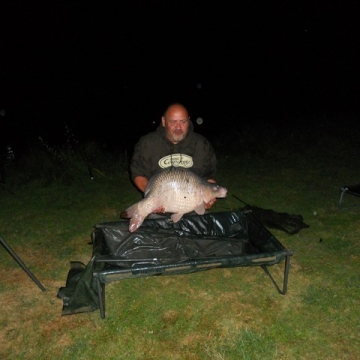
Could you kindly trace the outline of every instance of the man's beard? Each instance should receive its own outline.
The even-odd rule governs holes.
[[[186,134],[186,133],[183,132],[180,134],[171,133],[171,138],[172,136],[173,141],[177,142],[181,141],[185,138]]]

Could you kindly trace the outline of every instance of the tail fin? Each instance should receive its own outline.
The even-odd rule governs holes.
[[[132,232],[136,231],[141,225],[143,223],[144,219],[144,217],[138,214],[138,212],[137,211],[131,219],[129,225],[129,231]]]
[[[123,218],[132,218],[137,211],[138,210],[137,205],[136,203],[125,210],[121,212],[120,217]]]
[[[137,230],[141,225],[144,220],[144,216],[140,215],[139,213],[139,209],[138,204],[134,204],[127,209],[123,212],[121,213],[121,217],[126,218],[131,218],[130,222],[129,223],[129,232],[133,232]]]
[[[130,217],[127,212],[126,209],[124,212],[123,210],[120,214],[120,218],[130,218]]]

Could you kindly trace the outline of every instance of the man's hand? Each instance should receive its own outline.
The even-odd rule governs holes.
[[[140,191],[144,193],[145,190],[148,182],[148,179],[145,177],[141,176],[137,176],[136,178],[135,176],[134,182],[136,186]]]
[[[206,210],[210,209],[216,201],[216,198],[213,199],[207,203],[204,203],[204,206]]]
[[[207,203],[204,203],[204,206],[206,210],[210,209],[216,201],[216,198],[213,199]],[[209,183],[216,184],[216,181],[213,179],[209,179],[207,180]]]

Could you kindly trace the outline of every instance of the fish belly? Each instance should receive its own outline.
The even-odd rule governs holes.
[[[195,190],[189,189],[180,189],[176,191],[170,188],[168,189],[164,189],[161,193],[161,202],[166,212],[177,213],[185,213],[193,211],[202,201],[198,195]]]

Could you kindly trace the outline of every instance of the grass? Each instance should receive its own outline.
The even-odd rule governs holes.
[[[123,151],[100,150],[94,145],[85,149],[87,161],[74,150],[62,161],[38,148],[16,163],[7,165],[7,182],[0,189],[0,234],[47,289],[43,293],[6,251],[0,246],[0,358],[8,359],[174,359],[358,359],[360,355],[360,323],[359,208],[340,210],[337,205],[341,185],[359,182],[357,133],[334,132],[330,126],[327,132],[316,130],[306,137],[304,132],[290,132],[285,136],[268,132],[249,136],[250,130],[232,133],[232,137],[213,139],[219,159],[218,182],[229,189],[228,197],[217,202],[212,211],[232,210],[243,206],[232,194],[248,203],[277,211],[302,215],[309,227],[292,236],[278,230],[270,230],[287,248],[294,251],[287,295],[279,295],[263,271],[258,267],[213,270],[186,275],[132,279],[107,285],[107,312],[105,320],[100,318],[99,311],[61,317],[62,301],[56,297],[58,289],[65,285],[70,261],[75,260],[87,263],[91,256],[90,236],[95,223],[117,220],[121,211],[141,197],[130,183]],[[271,269],[276,275],[281,276],[282,267],[280,263]],[[89,161],[95,178],[90,180],[87,166]],[[360,204],[360,200],[349,196],[346,201]]]

